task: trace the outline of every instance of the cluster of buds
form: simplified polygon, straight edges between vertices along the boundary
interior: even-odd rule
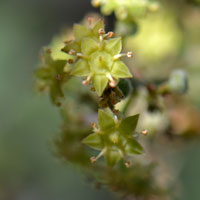
[[[101,7],[101,12],[105,15],[109,15],[113,12],[115,13],[116,17],[120,20],[125,20],[134,21],[136,17],[137,18],[142,17],[149,11],[154,12],[152,11],[157,11],[159,7],[159,3],[157,1],[153,0],[92,0],[92,5],[95,7]]]
[[[74,30],[75,40],[66,42],[66,46],[61,50],[67,53],[74,56],[74,59],[71,59],[70,62],[72,64],[72,68],[71,75],[82,77],[86,77],[82,84],[87,85],[92,82],[94,88],[100,97],[107,86],[116,87],[119,79],[122,78],[131,78],[132,75],[126,65],[119,59],[125,56],[129,58],[133,56],[131,52],[125,53],[120,53],[122,48],[122,41],[120,37],[113,39],[114,33],[112,32],[105,33],[104,26],[104,20],[98,20],[94,26],[92,26],[92,20],[93,19],[89,18],[89,25],[88,27],[81,25],[75,25]]]
[[[87,136],[83,141],[83,143],[89,146],[94,149],[101,151],[96,157],[91,157],[91,162],[94,163],[102,156],[105,156],[107,164],[110,166],[113,166],[118,163],[121,159],[125,160],[124,164],[128,167],[130,167],[129,161],[126,161],[126,156],[130,156],[136,154],[142,154],[144,151],[142,147],[138,142],[134,136],[134,132],[136,128],[138,120],[139,115],[130,116],[121,120],[119,120],[116,116],[112,116],[104,111],[99,109],[98,116],[98,124],[92,123],[93,133]]]

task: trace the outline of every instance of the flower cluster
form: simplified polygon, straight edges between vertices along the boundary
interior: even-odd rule
[[[113,12],[114,12],[118,20],[125,20],[134,21],[136,17],[137,18],[143,17],[148,11],[156,11],[159,7],[159,5],[157,1],[153,0],[92,0],[92,5],[95,7],[101,7],[101,12],[105,15],[109,15]]]
[[[106,159],[107,165],[114,166],[119,160],[124,159],[128,155],[141,154],[144,152],[142,147],[137,141],[133,134],[135,130],[138,120],[139,115],[130,116],[121,120],[118,119],[114,116],[109,115],[109,114],[102,110],[99,110],[98,115],[98,124],[92,124],[93,129],[94,133],[91,134],[84,139],[82,143],[86,144],[92,148],[101,151],[97,157],[92,157],[91,160],[92,162],[96,162],[97,159],[104,155]],[[128,165],[127,161],[125,165]]]
[[[118,82],[119,78],[131,78],[132,75],[126,65],[119,59],[126,55],[129,59],[133,54],[130,52],[123,54],[120,53],[122,48],[122,42],[120,37],[113,39],[114,33],[112,32],[105,33],[104,26],[104,21],[100,20],[92,27],[92,19],[88,19],[90,23],[88,27],[81,25],[75,25],[74,30],[75,40],[71,41],[66,41],[66,46],[61,50],[71,55],[74,55],[74,59],[70,59],[70,63],[72,64],[72,68],[71,75],[76,76],[83,77],[87,77],[83,82],[84,86],[88,84],[92,81],[93,86],[100,97],[107,86],[116,87]]]

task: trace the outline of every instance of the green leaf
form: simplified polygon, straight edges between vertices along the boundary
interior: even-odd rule
[[[75,25],[74,26],[74,33],[75,37],[77,40],[81,40],[81,39],[90,35],[90,30],[86,27],[82,25],[77,24]]]
[[[95,150],[100,150],[104,147],[103,146],[102,140],[99,134],[98,133],[94,133],[89,135],[85,138],[84,138],[82,142],[87,145],[91,147],[92,148],[97,149]]]
[[[104,131],[108,130],[114,127],[115,127],[115,122],[113,118],[107,113],[100,109],[99,108],[98,115],[98,123],[100,127],[101,130]]]
[[[104,41],[106,42],[105,49],[114,56],[115,55],[119,54],[121,52],[122,46],[122,41],[120,37],[119,38],[115,38]]]
[[[71,72],[71,75],[78,76],[88,76],[90,72],[89,73],[89,68],[88,64],[85,60],[81,59],[79,60],[74,64],[73,69]]]
[[[130,138],[125,146],[125,152],[127,155],[142,154],[144,153],[144,150],[142,146],[133,138],[131,138],[131,140]]]
[[[107,149],[106,153],[105,151],[105,156],[107,164],[112,167],[117,164],[122,157],[121,152],[120,154],[119,150],[115,149]]]
[[[108,80],[106,76],[104,75],[94,75],[92,79],[93,84],[98,95],[101,96],[106,87],[108,83]]]
[[[132,75],[129,70],[127,66],[121,61],[118,61],[114,62],[111,73],[111,75],[115,77],[116,78],[131,78],[132,76]]]
[[[81,50],[84,55],[88,55],[90,54],[99,48],[99,44],[94,40],[90,38],[84,38],[81,43]]]
[[[128,118],[123,119],[121,123],[120,124],[119,129],[122,134],[130,135],[134,132],[132,131],[135,131],[138,121],[139,117],[139,114],[136,115],[127,117]]]

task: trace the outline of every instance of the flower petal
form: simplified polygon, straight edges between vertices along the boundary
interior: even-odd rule
[[[92,148],[96,149],[97,150],[101,150],[103,147],[103,143],[101,138],[99,134],[98,133],[94,133],[89,135],[85,138],[84,138],[82,142],[87,145],[91,147]]]
[[[144,150],[142,146],[133,138],[131,138],[131,140],[130,138],[125,146],[125,152],[127,155],[131,155],[140,154],[144,153]]]
[[[84,55],[88,55],[90,54],[99,48],[99,44],[94,40],[90,38],[84,38],[81,43],[81,50]]]
[[[90,30],[86,27],[82,25],[76,24],[74,27],[74,33],[75,37],[77,40],[81,40],[83,37],[86,37],[90,35]]]
[[[73,69],[71,73],[71,75],[78,76],[88,76],[90,72],[89,73],[89,68],[88,64],[85,60],[81,59],[77,61],[73,67]]]
[[[136,128],[138,122],[139,114],[136,115],[127,117],[128,118],[123,119],[121,123],[120,124],[119,129],[122,134],[124,134],[131,135]]]
[[[129,70],[127,66],[121,61],[117,61],[115,62],[114,63],[111,71],[111,75],[116,78],[131,78],[132,76],[132,75]]]
[[[120,36],[119,38],[115,38],[104,41],[106,42],[105,49],[114,56],[115,55],[120,53],[122,48],[122,42]]]
[[[99,96],[101,96],[106,87],[108,83],[108,80],[106,76],[104,75],[99,75],[97,74],[93,76],[92,81],[96,91]]]
[[[110,129],[115,127],[115,122],[113,118],[107,113],[100,109],[98,112],[98,121],[100,128],[102,131],[106,131]]]

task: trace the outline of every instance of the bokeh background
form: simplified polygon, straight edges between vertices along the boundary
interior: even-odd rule
[[[90,4],[90,0],[4,0],[0,0],[0,200],[87,200],[117,199],[116,197],[105,189],[98,190],[91,186],[82,173],[69,164],[63,163],[53,155],[51,148],[51,140],[59,129],[60,121],[60,117],[56,108],[52,106],[47,96],[41,96],[35,93],[34,88],[34,78],[33,74],[38,62],[40,48],[50,42],[52,37],[58,33],[64,27],[80,21],[87,12],[96,10]],[[184,166],[179,174],[182,185],[182,200],[200,200],[200,146],[199,142],[194,142],[183,149],[178,157],[184,162]]]

